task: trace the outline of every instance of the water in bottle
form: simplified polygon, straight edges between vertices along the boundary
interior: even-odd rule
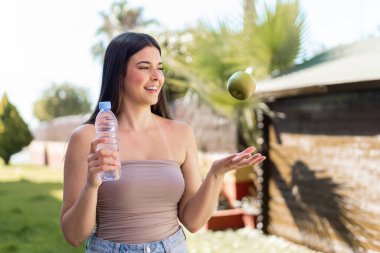
[[[106,142],[103,142],[97,145],[97,150],[104,149],[108,149],[118,151],[118,124],[117,119],[111,110],[111,105],[110,101],[99,102],[99,113],[98,113],[95,121],[96,137],[97,139],[101,138],[106,140]],[[100,173],[100,177],[102,181],[112,181],[120,179],[120,173],[121,175],[120,168],[116,170],[106,171]]]

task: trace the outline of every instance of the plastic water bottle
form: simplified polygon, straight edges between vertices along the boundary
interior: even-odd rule
[[[95,124],[96,134],[96,138],[99,139],[99,138],[106,139],[106,142],[103,142],[97,145],[97,150],[103,149],[107,149],[111,150],[118,151],[118,123],[116,117],[111,110],[111,105],[110,101],[99,102],[99,112],[96,117]],[[106,171],[99,173],[102,181],[114,181],[120,179],[120,175],[121,173],[120,168],[116,170]]]

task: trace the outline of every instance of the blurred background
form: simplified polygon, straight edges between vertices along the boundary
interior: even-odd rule
[[[236,152],[254,144],[268,158],[262,165],[227,174],[216,213],[199,233],[188,235],[189,252],[380,252],[380,190],[376,183],[380,177],[380,19],[380,2],[376,0],[322,0],[318,1],[294,0],[195,0],[186,2],[167,0],[72,1],[74,0],[0,1],[0,213],[0,252],[83,252],[83,248],[75,250],[65,243],[59,229],[59,212],[62,196],[62,172],[66,143],[72,130],[86,120],[96,105],[100,88],[103,54],[112,37],[124,31],[141,31],[152,35],[161,43],[167,93],[174,118],[187,122],[195,129],[202,172],[205,176],[213,160],[228,153]],[[256,94],[251,98],[243,101],[234,100],[227,91],[226,83],[231,74],[240,70],[250,73],[257,82]]]

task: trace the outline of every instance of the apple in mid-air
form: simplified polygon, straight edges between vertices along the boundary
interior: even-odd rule
[[[249,73],[242,71],[236,71],[238,72],[233,73],[227,82],[227,87],[230,94],[235,98],[239,100],[244,100],[252,96],[255,91],[256,87],[256,84],[254,79]]]

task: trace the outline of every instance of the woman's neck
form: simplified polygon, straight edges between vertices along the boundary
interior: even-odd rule
[[[129,105],[124,105],[124,106],[118,118],[119,124],[119,130],[122,131],[135,131],[133,132],[143,131],[149,128],[153,125],[154,125],[154,116],[152,112],[151,111],[150,106],[146,106],[142,107],[143,106]]]

